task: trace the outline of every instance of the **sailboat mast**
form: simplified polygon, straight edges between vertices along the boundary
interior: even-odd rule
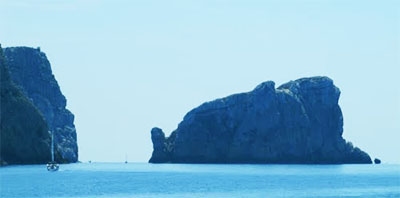
[[[59,167],[59,166],[54,160],[54,131],[49,131],[51,134],[51,163],[50,161],[47,165],[47,170],[50,171],[58,171]]]
[[[51,138],[51,154],[52,162],[54,162],[54,135],[52,131],[51,134],[52,135]]]

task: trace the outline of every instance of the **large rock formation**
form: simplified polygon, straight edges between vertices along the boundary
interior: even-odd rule
[[[5,48],[4,53],[9,70],[11,79],[21,91],[39,111],[43,116],[47,124],[49,130],[54,133],[55,147],[55,160],[59,162],[77,162],[78,156],[77,140],[75,127],[73,123],[74,117],[72,113],[66,109],[66,99],[61,92],[57,82],[52,72],[49,61],[47,59],[45,54],[38,49],[23,47],[12,47],[10,48]]]
[[[166,162],[177,163],[325,163],[371,163],[371,157],[342,138],[343,128],[343,118],[338,102],[340,91],[328,77],[314,77],[299,79],[282,85],[276,89],[274,82],[270,81],[262,83],[251,92],[232,95],[224,98],[205,103],[187,113],[177,129],[171,133],[170,137],[166,138],[162,130],[154,127],[151,131],[154,151],[149,163],[162,163]]]
[[[47,125],[43,117],[37,109],[14,84],[10,78],[8,69],[3,55],[3,51],[0,45],[0,82],[1,80],[0,89],[1,94],[0,107],[0,141],[0,165],[7,164],[26,164],[45,163],[51,160],[50,149],[50,135],[48,131]]]

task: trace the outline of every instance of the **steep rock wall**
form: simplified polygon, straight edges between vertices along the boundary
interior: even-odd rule
[[[49,130],[54,133],[55,147],[55,160],[59,162],[77,162],[78,158],[78,152],[76,130],[73,122],[74,120],[74,116],[66,107],[66,99],[62,93],[58,84],[52,72],[50,64],[45,54],[38,49],[26,47],[10,47],[3,50],[10,73],[11,79],[22,92],[42,114],[48,126]]]
[[[50,149],[50,136],[47,125],[42,115],[26,96],[21,92],[11,80],[9,74],[2,48],[0,47],[0,96],[1,94],[0,103],[0,165],[11,164],[30,164],[45,163],[51,160]]]

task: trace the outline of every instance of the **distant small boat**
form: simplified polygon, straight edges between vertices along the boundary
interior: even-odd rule
[[[51,157],[52,161],[47,164],[47,170],[50,171],[55,172],[53,171],[58,171],[59,167],[58,163],[56,161],[55,163],[54,156],[54,136],[52,131],[51,133]]]

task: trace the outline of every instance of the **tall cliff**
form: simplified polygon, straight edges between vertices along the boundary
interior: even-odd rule
[[[1,46],[0,47],[0,93],[1,91],[0,105],[0,165],[7,164],[28,164],[45,163],[51,160],[50,149],[50,135],[48,131],[47,125],[42,115],[37,109],[14,84],[11,80],[9,74]]]
[[[74,124],[74,116],[70,111],[66,109],[66,99],[62,93],[58,84],[52,72],[50,64],[45,54],[38,49],[26,47],[13,47],[9,48],[5,48],[4,53],[9,70],[11,79],[13,82],[32,103],[39,111],[43,116],[50,131],[54,132],[55,148],[55,160],[59,162],[77,162],[78,158],[78,152],[76,132]]]
[[[265,82],[259,85],[251,92],[232,95],[224,98],[205,103],[187,113],[177,129],[167,138],[162,130],[158,128],[152,128],[151,133],[153,145],[153,153],[149,163],[163,163],[167,162],[176,163],[325,163],[332,164],[351,163],[371,163],[370,156],[342,138],[343,128],[343,118],[338,102],[340,91],[329,77],[311,77],[292,81],[275,88],[275,83],[271,81]]]

